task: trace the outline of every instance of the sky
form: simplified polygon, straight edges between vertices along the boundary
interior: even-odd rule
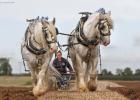
[[[106,47],[102,46],[101,45],[102,66],[103,70],[105,68],[115,73],[116,68],[120,68],[123,69],[126,67],[130,67],[133,71],[138,68],[140,68],[140,24],[139,26],[140,20],[140,10],[139,12],[140,6],[140,0],[0,0],[0,53],[0,57],[8,57],[12,66],[13,70],[13,73],[19,73],[24,72],[20,50],[20,45],[22,40],[24,36],[25,31],[28,25],[28,22],[26,22],[26,19],[30,19],[35,18],[38,16],[42,17],[43,16],[48,16],[50,20],[54,17],[56,18],[56,25],[61,33],[62,32],[69,34],[76,26],[81,15],[78,14],[79,12],[84,11],[94,12],[100,8],[103,7],[107,11],[111,11],[112,15],[111,16],[114,22],[114,29],[111,34],[111,41],[110,45]],[[58,36],[58,41],[62,44],[66,44],[67,38],[66,36]],[[64,57],[66,57],[66,52],[62,52],[64,53]]]

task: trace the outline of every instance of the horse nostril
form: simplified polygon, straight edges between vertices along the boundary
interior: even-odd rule
[[[111,43],[109,42],[104,42],[103,44],[106,46]]]
[[[54,52],[54,49],[52,48],[50,48],[50,52]]]

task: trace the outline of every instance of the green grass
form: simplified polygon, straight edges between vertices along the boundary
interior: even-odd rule
[[[31,81],[31,80],[30,76],[0,76],[0,86],[32,86]]]

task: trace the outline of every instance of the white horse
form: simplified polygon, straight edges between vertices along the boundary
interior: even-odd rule
[[[30,22],[29,26],[27,28],[25,35],[25,37],[22,43],[21,48],[21,52],[24,60],[25,60],[28,67],[30,69],[33,86],[33,94],[36,96],[40,95],[47,91],[49,89],[48,78],[49,80],[48,71],[49,64],[54,52],[56,52],[57,48],[56,44],[57,40],[56,36],[57,34],[55,26],[55,18],[51,21],[49,21],[45,18],[41,18],[43,19],[37,19],[29,20]]]
[[[68,42],[70,46],[69,48],[69,52],[76,74],[77,82],[77,86],[80,92],[81,91],[95,91],[97,87],[97,67],[99,51],[99,47],[100,43],[106,46],[109,44],[110,44],[110,35],[111,35],[110,31],[113,27],[113,22],[110,16],[112,14],[109,12],[104,14],[97,12],[95,12],[95,13],[87,15],[86,17],[82,17],[80,20],[80,24],[78,26],[71,34],[72,35],[69,39]],[[78,43],[80,44],[77,44]]]

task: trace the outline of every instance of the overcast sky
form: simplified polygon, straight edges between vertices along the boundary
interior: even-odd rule
[[[58,28],[60,32],[69,33],[75,28],[80,16],[77,12],[86,11],[93,12],[102,7],[106,9],[106,11],[111,11],[112,13],[112,17],[114,21],[114,30],[112,31],[111,38],[111,43],[109,46],[105,47],[101,46],[102,62],[102,67],[112,71],[113,71],[114,73],[116,68],[120,68],[131,67],[134,71],[136,68],[140,68],[140,52],[139,54],[140,48],[140,10],[139,12],[140,6],[140,0],[0,0],[0,47],[1,45],[0,52],[0,56],[3,57],[8,57],[11,59],[11,63],[13,68],[13,72],[20,72],[24,69],[19,67],[21,65],[20,44],[24,35],[25,31],[26,28],[28,24],[25,19],[35,18],[38,16],[48,16],[51,20],[54,16],[56,19],[56,25]],[[61,44],[66,43],[67,39],[67,37],[58,36],[59,40]]]

